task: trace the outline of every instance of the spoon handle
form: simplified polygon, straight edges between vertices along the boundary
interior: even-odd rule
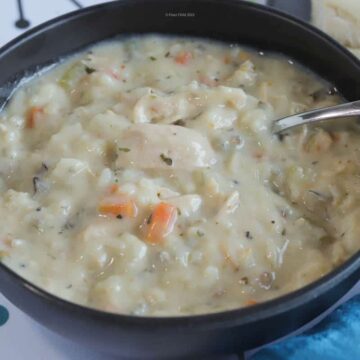
[[[322,121],[336,118],[347,117],[360,116],[360,101],[351,102],[339,105],[315,110],[291,116],[280,119],[274,122],[273,129],[273,133],[278,133],[301,125],[314,123]]]

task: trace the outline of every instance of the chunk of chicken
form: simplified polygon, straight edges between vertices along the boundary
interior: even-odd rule
[[[194,118],[210,107],[214,108],[218,107],[240,111],[243,109],[246,104],[247,96],[243,90],[239,88],[233,88],[225,86],[220,86],[213,88],[201,87],[197,82],[193,82],[187,86],[182,88],[182,91],[174,95],[168,95],[154,92],[146,94],[139,99],[134,108],[133,121],[136,123],[146,123],[150,122],[161,123],[172,123],[177,120],[182,119]]]
[[[247,60],[239,66],[239,68],[224,82],[228,86],[234,87],[247,86],[253,86],[256,81],[256,76],[255,67],[253,63],[251,61]]]
[[[216,163],[216,157],[206,137],[194,130],[173,125],[141,124],[131,125],[126,131],[124,131],[118,143],[120,150],[116,162],[116,166],[121,167],[132,167],[148,169],[181,169],[190,170],[195,168],[208,167]]]

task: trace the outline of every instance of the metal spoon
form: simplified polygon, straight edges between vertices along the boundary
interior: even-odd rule
[[[273,133],[279,133],[292,128],[307,124],[310,124],[338,118],[360,116],[360,101],[356,101],[331,107],[323,108],[299,114],[294,115],[280,119],[275,121],[273,125]]]

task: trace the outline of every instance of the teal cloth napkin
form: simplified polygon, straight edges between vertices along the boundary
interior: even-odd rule
[[[337,309],[316,326],[302,334],[288,339],[261,350],[252,357],[252,360],[360,360],[360,295],[357,295]]]

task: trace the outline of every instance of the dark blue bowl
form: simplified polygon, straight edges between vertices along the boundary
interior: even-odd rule
[[[26,74],[55,61],[60,57],[85,47],[95,42],[121,34],[148,33],[161,33],[198,36],[251,45],[266,50],[279,51],[292,57],[310,68],[336,86],[342,95],[349,100],[358,100],[360,96],[360,62],[345,49],[324,34],[307,24],[277,11],[245,2],[226,0],[219,1],[211,0],[122,0],[85,9],[57,18],[30,31],[11,42],[0,50],[0,69],[1,103],[5,101],[16,81]],[[40,289],[0,264],[0,290],[8,299],[34,319],[48,328],[73,340],[101,351],[131,357],[160,359],[211,354],[238,353],[276,339],[298,328],[314,318],[341,298],[360,277],[360,254],[358,253],[335,271],[303,289],[277,299],[248,308],[207,315],[163,318],[148,318],[111,314],[80,306],[63,300]],[[170,14],[187,14],[187,16],[174,16]]]

